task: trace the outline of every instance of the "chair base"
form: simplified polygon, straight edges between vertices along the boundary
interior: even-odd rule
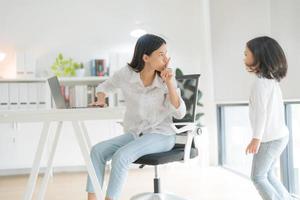
[[[148,192],[150,193],[144,193],[138,194],[132,197],[130,200],[187,200],[187,199],[180,197],[177,196],[173,194],[163,193],[152,193]]]

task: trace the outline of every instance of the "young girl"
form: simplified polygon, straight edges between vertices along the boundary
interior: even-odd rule
[[[253,137],[246,149],[246,153],[253,153],[254,155],[252,165],[251,179],[253,182],[259,193],[264,200],[286,200],[290,199],[290,195],[286,189],[275,175],[274,170],[277,160],[287,145],[289,138],[289,133],[285,124],[284,111],[284,107],[281,90],[279,85],[279,81],[286,76],[287,70],[287,63],[284,52],[278,43],[274,39],[264,36],[266,37],[260,37],[250,40],[246,45],[244,62],[248,71],[257,75],[251,92],[249,106],[249,115],[253,133]]]
[[[147,34],[138,39],[132,60],[129,64],[118,71],[109,79],[97,87],[97,100],[93,105],[104,106],[106,94],[120,88],[124,94],[126,105],[126,111],[123,123],[125,134],[97,144],[91,149],[91,159],[95,169],[97,177],[101,185],[103,184],[106,161],[112,160],[112,167],[106,194],[106,200],[114,200],[119,199],[122,187],[125,181],[129,165],[143,155],[167,151],[171,150],[175,143],[175,133],[171,127],[172,117],[179,118],[183,118],[186,112],[186,108],[184,102],[180,96],[180,91],[177,87],[176,82],[171,70],[167,68],[169,60],[167,56],[167,49],[165,40],[155,35]],[[96,199],[94,192],[97,188],[93,188],[90,178],[88,178],[87,186],[88,198],[90,200]]]

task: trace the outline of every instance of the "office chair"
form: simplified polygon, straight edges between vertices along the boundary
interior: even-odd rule
[[[181,137],[185,137],[186,141],[182,144],[176,144],[170,151],[159,153],[150,154],[143,156],[134,162],[136,164],[141,164],[140,168],[142,168],[146,165],[154,166],[155,171],[154,184],[154,193],[146,193],[138,194],[132,197],[131,200],[187,200],[172,194],[162,193],[160,187],[160,179],[158,173],[158,169],[159,165],[165,164],[173,162],[184,162],[190,159],[194,158],[198,155],[198,151],[195,145],[194,141],[194,137],[201,134],[201,129],[195,125],[195,113],[197,102],[198,86],[199,74],[195,74],[193,75],[184,75],[176,78],[178,86],[181,91],[181,95],[186,105],[187,112],[183,119],[173,119],[174,124],[172,125],[177,135]]]

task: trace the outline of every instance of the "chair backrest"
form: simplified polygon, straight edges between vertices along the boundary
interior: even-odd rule
[[[194,138],[193,136],[192,139],[188,133],[191,129],[188,128],[183,130],[182,132],[177,132],[176,139],[176,143],[174,147],[170,151],[151,154],[145,155],[134,162],[137,164],[142,164],[140,168],[141,168],[145,165],[156,165],[163,164],[176,161],[180,161],[184,160],[185,161],[198,155],[198,151],[195,145]],[[194,125],[195,119],[197,102],[198,90],[198,81],[201,74],[194,74],[192,75],[185,75],[176,77],[177,84],[181,91],[181,96],[184,101],[186,105],[187,111],[186,115],[181,119],[177,119],[173,118],[173,123],[174,121],[175,128],[186,127],[190,125],[190,124]]]
[[[177,76],[176,78],[178,87],[180,88],[181,92],[181,96],[184,102],[185,102],[186,108],[187,111],[185,116],[181,119],[177,119],[173,118],[173,122],[176,123],[191,123],[195,122],[196,110],[198,94],[198,85],[200,74],[190,74],[192,75],[187,75]]]

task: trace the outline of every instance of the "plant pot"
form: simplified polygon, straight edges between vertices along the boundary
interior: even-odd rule
[[[85,69],[81,68],[83,69],[76,69],[75,72],[77,77],[84,77],[85,75]]]

